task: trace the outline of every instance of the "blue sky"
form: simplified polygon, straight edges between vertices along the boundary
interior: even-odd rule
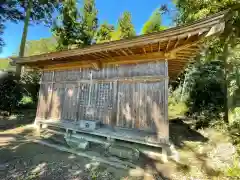
[[[154,10],[158,7],[163,4],[167,4],[170,8],[174,7],[170,0],[96,0],[96,4],[98,11],[98,16],[100,23],[107,21],[107,22],[111,24],[116,25],[118,19],[125,10],[130,11],[132,15],[132,21],[138,34],[141,30],[142,26],[148,19]],[[19,44],[20,44],[23,26],[23,23],[16,24],[9,22],[5,23],[6,28],[3,35],[3,38],[6,44],[3,48],[3,50],[0,55],[0,57],[5,57],[10,56],[18,51]],[[36,40],[41,38],[50,37],[51,33],[50,29],[41,24],[36,25],[30,25],[28,33],[27,40]],[[163,18],[163,25],[172,25],[171,17],[166,14]]]

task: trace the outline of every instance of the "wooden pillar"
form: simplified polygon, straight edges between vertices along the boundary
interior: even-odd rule
[[[165,137],[168,142],[169,138],[169,127],[168,112],[168,80],[169,82],[168,73],[168,62],[169,61],[165,60],[165,70],[164,70],[165,72],[164,77],[165,75],[164,82],[164,95],[165,100],[164,104],[165,102],[164,115],[164,119],[165,123],[166,131]]]
[[[37,121],[39,120],[38,114],[39,116],[40,106],[41,105],[40,102],[41,95],[40,91],[41,93],[41,89],[44,73],[44,71],[42,71],[40,79],[40,85],[38,95],[38,103],[37,107],[36,116],[34,122],[34,126],[37,127],[38,127],[37,125]]]

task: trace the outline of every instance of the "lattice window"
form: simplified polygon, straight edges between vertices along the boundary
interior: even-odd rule
[[[98,90],[97,103],[96,101],[97,107],[102,108],[106,107],[107,106],[108,108],[112,108],[113,104],[112,105],[113,95],[113,90],[112,83],[99,83],[98,86]]]
[[[88,105],[89,96],[90,84],[80,84],[79,91],[79,104],[80,106],[84,106]]]

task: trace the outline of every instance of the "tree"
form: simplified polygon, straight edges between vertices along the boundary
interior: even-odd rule
[[[184,92],[188,94],[186,103],[189,109],[188,114],[197,117],[203,115],[205,116],[204,120],[204,124],[207,126],[210,120],[219,118],[222,111],[223,111],[224,97],[224,91],[223,87],[224,83],[224,79],[222,78],[224,73],[223,68],[224,70],[224,63],[220,60],[205,61],[205,57],[202,57],[192,65],[191,64],[187,70],[185,81],[185,85]]]
[[[176,18],[178,24],[182,24],[194,21],[195,20],[203,18],[221,11],[225,10],[234,6],[237,5],[237,1],[233,0],[222,0],[214,1],[208,0],[204,1],[200,0],[174,0],[176,7],[178,11]]]
[[[21,85],[16,81],[15,76],[11,73],[5,72],[1,72],[0,83],[0,109],[9,112],[9,115],[11,115],[11,113],[18,105],[23,95],[23,89]]]
[[[27,35],[28,31],[29,22],[38,23],[45,21],[45,23],[49,23],[51,20],[53,11],[59,6],[59,2],[55,0],[47,0],[49,1],[43,0],[31,0],[25,1],[27,0],[18,0],[18,4],[24,11],[24,25],[22,37],[20,46],[19,57],[23,57],[24,55],[25,48]],[[16,70],[16,74],[19,78],[20,77],[21,71],[21,66],[19,65],[17,65]]]
[[[17,0],[13,0],[11,1],[1,1],[0,4],[0,52],[1,50],[1,49],[4,45],[5,44],[1,36],[3,34],[5,26],[4,27],[4,23],[8,20],[12,21],[13,22],[18,22],[18,21],[23,19],[23,15],[21,11],[19,10],[18,6],[18,2]]]
[[[94,37],[98,27],[98,21],[97,14],[98,12],[95,5],[95,0],[84,0],[83,8],[82,11],[81,28],[81,36],[82,46],[90,45],[93,43]]]
[[[226,19],[226,25],[224,33],[220,37],[216,37],[205,43],[209,47],[205,54],[206,60],[210,61],[216,59],[222,60],[224,67],[224,72],[222,78],[225,80],[222,86],[224,94],[225,99],[224,100],[223,108],[224,114],[224,119],[227,124],[228,122],[228,106],[229,104],[228,99],[229,93],[228,89],[230,84],[229,80],[230,72],[229,67],[232,66],[230,62],[230,57],[235,55],[234,50],[239,43],[240,31],[239,27],[240,21],[239,9],[240,7],[236,0],[231,0],[207,1],[195,0],[177,0],[175,1],[178,13],[176,20],[178,24],[182,24],[196,20],[218,12],[223,10],[230,9],[228,13],[228,19]]]
[[[136,34],[134,27],[132,23],[131,16],[130,12],[125,11],[121,17],[119,18],[117,28],[115,32],[114,32],[112,37],[113,39],[114,40],[123,39],[135,36]]]
[[[146,34],[156,32],[158,32],[165,29],[164,25],[163,27],[162,24],[162,17],[161,17],[164,12],[162,9],[163,8],[159,8],[155,10],[150,17],[149,20],[145,22],[141,31],[141,34]]]
[[[95,40],[96,38],[96,43],[100,43],[107,42],[111,41],[112,37],[112,33],[114,32],[114,26],[112,25],[110,25],[106,23],[105,23],[101,25],[98,30],[96,34]]]
[[[63,6],[60,12],[61,16],[60,14],[59,20],[61,21],[55,22],[55,23],[52,30],[55,35],[58,39],[58,49],[66,49],[70,48],[74,45],[81,47],[92,44],[94,39],[95,33],[98,27],[97,11],[95,5],[95,1],[93,0],[85,0],[83,6],[81,15],[77,8],[76,0],[66,0],[63,4]]]
[[[52,18],[52,14],[55,9],[58,8],[59,4],[59,1],[53,0],[47,0],[49,1],[43,0],[27,0],[29,1],[23,0],[19,0],[18,3],[20,7],[24,10],[24,26],[21,43],[20,48],[19,56],[21,57],[24,56],[24,52],[29,23],[30,21],[34,23],[39,23],[44,22],[47,24],[51,22]]]
[[[63,4],[63,6],[60,11],[59,21],[55,21],[55,22],[52,29],[53,34],[57,37],[58,43],[57,49],[63,50],[61,49],[67,49],[70,45],[77,44],[77,45],[82,44],[82,41],[79,41],[80,37],[80,24],[78,21],[80,15],[77,9],[76,0],[66,0]]]

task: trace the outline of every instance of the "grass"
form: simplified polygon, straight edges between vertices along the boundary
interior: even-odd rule
[[[236,178],[240,179],[240,163],[239,158],[235,158],[233,166],[228,168],[227,169],[225,173],[226,175],[227,176],[231,178],[235,178],[238,179]]]
[[[170,104],[168,107],[168,114],[170,119],[173,118],[179,117],[183,117],[186,111],[187,111],[187,107],[186,107],[185,103],[179,102],[181,103],[174,104]]]
[[[178,100],[176,100],[176,99],[171,93],[168,99],[168,113],[169,119],[170,119],[178,117],[184,117],[184,116],[187,111],[187,107],[185,103]]]

